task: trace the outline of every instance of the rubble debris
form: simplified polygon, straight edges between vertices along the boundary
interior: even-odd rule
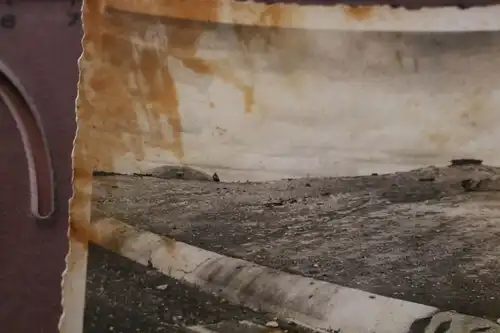
[[[461,158],[463,159],[452,159],[451,161],[451,165],[449,166],[454,166],[473,165],[482,165],[482,163],[483,161],[479,159],[465,158]]]
[[[212,180],[212,177],[206,173],[187,166],[171,166],[166,165],[149,170],[149,171],[145,173],[153,177],[164,179],[178,179],[187,180],[208,181]]]
[[[220,182],[220,179],[218,175],[216,174],[218,173],[214,173],[212,177],[213,181],[218,182]]]

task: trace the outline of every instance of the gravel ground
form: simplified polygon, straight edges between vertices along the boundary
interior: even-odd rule
[[[282,270],[392,297],[408,300],[478,316],[500,318],[500,285],[497,278],[500,274],[500,223],[500,181],[486,182],[486,187],[466,192],[462,186],[463,180],[472,179],[468,186],[474,187],[477,179],[492,179],[500,175],[500,168],[468,165],[457,167],[430,167],[401,173],[355,177],[286,180],[260,183],[229,183],[206,181],[168,180],[151,177],[118,176],[96,177],[94,188],[93,216],[107,215],[135,226],[209,250]]]
[[[234,306],[220,299],[181,284],[177,281],[167,277],[157,271],[150,269],[96,246],[90,246],[86,306],[84,324],[84,333],[103,333],[107,332],[120,333],[151,333],[156,332],[181,333],[184,326],[213,323],[225,320],[248,320],[261,324],[271,319],[268,315],[251,311],[242,307]]]

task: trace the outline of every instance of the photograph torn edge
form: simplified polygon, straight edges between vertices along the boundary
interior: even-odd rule
[[[86,288],[88,245],[89,240],[83,229],[90,223],[92,183],[92,166],[86,157],[85,142],[86,138],[81,129],[79,118],[79,108],[82,95],[81,85],[86,69],[83,59],[85,55],[85,41],[88,37],[86,33],[84,14],[86,7],[87,0],[83,0],[80,10],[83,34],[81,42],[82,48],[82,53],[78,59],[78,74],[77,93],[75,101],[76,131],[73,143],[72,157],[72,196],[69,201],[69,210],[68,239],[69,245],[66,257],[66,267],[62,275],[61,286],[61,298],[62,310],[58,326],[59,332],[68,333],[83,333],[83,328]]]

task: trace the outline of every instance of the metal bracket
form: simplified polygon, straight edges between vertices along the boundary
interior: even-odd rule
[[[30,202],[31,214],[38,219],[47,219],[51,217],[55,210],[55,189],[52,162],[48,145],[39,114],[35,108],[31,106],[20,89],[6,76],[0,72],[0,98],[7,107],[14,119],[21,136],[28,165],[28,172],[30,187]]]

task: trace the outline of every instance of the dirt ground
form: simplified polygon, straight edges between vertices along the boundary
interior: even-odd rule
[[[145,333],[184,333],[185,326],[215,323],[225,320],[246,320],[261,324],[271,319],[269,316],[240,307],[232,305],[216,297],[202,292],[194,288],[186,286],[154,270],[150,269],[96,246],[90,246],[86,304],[84,322],[84,333],[132,333],[136,332]]]
[[[270,267],[388,296],[404,299],[474,315],[500,318],[500,237],[500,186],[496,186],[500,168],[470,165],[457,167],[431,167],[400,173],[357,177],[285,180],[261,183],[229,183],[206,181],[169,180],[152,177],[130,176],[103,176],[95,178],[93,211],[117,218],[132,225],[209,250],[258,263]],[[474,188],[478,184],[476,191],[466,191],[462,185]]]

